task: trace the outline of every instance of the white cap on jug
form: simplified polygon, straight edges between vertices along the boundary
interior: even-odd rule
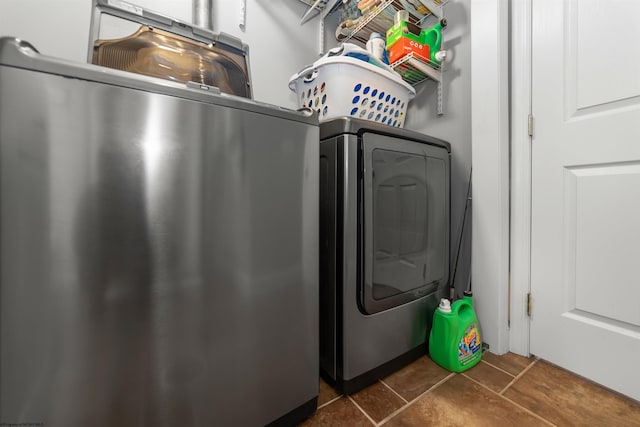
[[[394,24],[396,24],[402,21],[409,21],[409,12],[406,10],[398,10],[395,15],[394,18]]]
[[[440,303],[438,309],[442,312],[446,313],[450,313],[451,312],[451,308],[450,303],[448,299],[442,298],[440,301]]]

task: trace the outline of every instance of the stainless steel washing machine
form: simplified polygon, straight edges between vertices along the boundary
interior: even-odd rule
[[[217,92],[213,87],[167,80],[40,55],[28,42],[12,38],[0,38],[0,323],[0,425],[163,427],[295,425],[316,411],[318,391],[318,184],[319,130],[316,116]]]
[[[446,296],[449,281],[450,199],[450,146],[447,142],[417,133],[356,119],[342,118],[321,124],[320,201],[320,363],[322,376],[344,393],[352,393],[372,383],[426,353],[433,313],[440,298]]]

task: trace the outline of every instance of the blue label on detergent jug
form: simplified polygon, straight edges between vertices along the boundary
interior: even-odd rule
[[[477,324],[473,323],[465,331],[459,344],[458,349],[458,358],[461,363],[470,358],[479,351],[481,350],[481,342]]]

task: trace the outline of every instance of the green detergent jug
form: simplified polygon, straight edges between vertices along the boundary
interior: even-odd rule
[[[443,19],[430,28],[423,31],[423,39],[425,44],[429,45],[430,51],[430,61],[436,64],[440,64],[440,60],[438,59],[437,54],[441,48],[442,37],[441,33],[443,28],[446,27],[447,23],[446,19]]]
[[[462,372],[475,366],[482,358],[481,343],[477,318],[473,309],[471,293],[465,292],[464,298],[456,301],[451,305],[447,299],[442,299],[438,308],[434,314],[433,324],[429,339],[429,352],[433,361],[448,370],[455,372]]]

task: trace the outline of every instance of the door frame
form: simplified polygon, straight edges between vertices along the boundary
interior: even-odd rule
[[[483,341],[489,343],[491,351],[498,354],[509,351],[528,357],[530,350],[530,320],[527,313],[531,266],[531,138],[529,134],[529,115],[531,111],[531,60],[532,0],[505,1],[500,0],[471,1],[472,87],[472,117],[473,211],[472,272],[474,295],[478,300],[477,309],[483,329]]]
[[[511,251],[510,264],[510,329],[509,334],[510,350],[515,353],[528,356],[530,351],[530,319],[527,314],[528,306],[528,295],[531,289],[531,185],[531,152],[533,137],[529,135],[529,116],[532,110],[532,48],[532,0],[511,1],[511,157],[511,226],[510,247]],[[533,118],[531,131],[535,131],[535,118]]]
[[[473,199],[472,220],[472,288],[474,292],[474,305],[481,325],[483,342],[489,345],[493,353],[502,354],[510,350],[509,299],[510,223],[509,102],[509,2],[501,0],[470,1],[471,57],[472,163],[473,167],[472,186]]]

